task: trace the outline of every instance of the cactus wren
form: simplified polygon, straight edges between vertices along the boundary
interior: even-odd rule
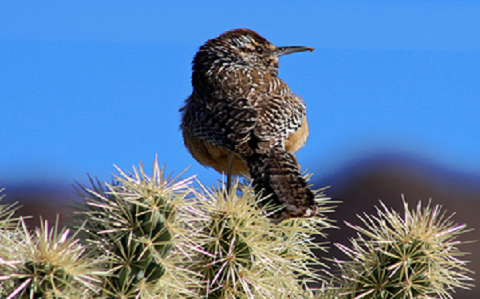
[[[313,51],[313,48],[296,46],[290,47],[277,47],[255,32],[248,29],[235,29],[206,42],[199,50],[194,58],[192,79],[193,91],[181,110],[182,116],[181,126],[185,144],[192,156],[202,165],[212,167],[219,172],[227,172],[227,186],[229,186],[231,175],[250,175],[256,192],[264,198],[258,204],[262,206],[268,203],[272,210],[272,218],[285,219],[293,217],[310,217],[316,215],[317,209],[313,194],[300,172],[298,162],[293,154],[304,146],[309,133],[304,102],[300,97],[293,94],[287,84],[278,77],[279,56],[302,51]]]

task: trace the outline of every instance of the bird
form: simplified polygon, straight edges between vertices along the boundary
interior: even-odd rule
[[[300,167],[294,154],[305,145],[309,132],[306,114],[306,106],[301,97],[293,93],[285,82],[278,77],[279,57],[287,54],[315,50],[311,47],[297,46],[277,47],[253,30],[241,28],[228,31],[206,42],[199,49],[192,62],[192,92],[181,109],[181,123],[180,127],[186,147],[195,160],[205,166],[227,175],[227,191],[230,187],[232,175],[250,176],[258,201],[258,206],[268,208],[269,217],[280,220],[315,216],[318,208],[314,195],[300,171]]]

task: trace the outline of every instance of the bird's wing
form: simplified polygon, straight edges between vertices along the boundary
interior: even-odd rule
[[[285,139],[300,128],[305,117],[306,113],[306,108],[301,98],[293,94],[285,82],[275,76],[266,76],[266,83],[257,89],[249,96],[254,107],[258,114],[258,118],[253,132],[256,138],[264,142],[263,144],[269,149],[275,145],[280,144]]]
[[[223,99],[213,99],[204,100],[198,99],[197,95],[193,94],[187,101],[187,104],[183,110],[184,112],[183,118],[185,122],[190,122],[190,124],[186,124],[190,133],[197,137],[208,141],[218,146],[238,153],[246,156],[253,153],[248,145],[250,133],[254,128],[258,119],[258,113],[248,102],[247,98],[237,98],[231,97]]]

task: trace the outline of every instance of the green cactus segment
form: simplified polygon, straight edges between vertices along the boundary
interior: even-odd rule
[[[28,231],[23,219],[19,219],[17,226],[8,239],[2,239],[0,246],[0,298],[91,298],[99,294],[100,276],[106,276],[106,272],[99,269],[106,261],[103,256],[93,257],[86,253],[86,248],[76,239],[78,231],[70,236],[70,230],[66,229],[59,230],[57,224],[50,229],[47,221],[43,222],[40,228],[37,228],[33,234]]]
[[[270,218],[266,217],[266,207],[259,208],[254,204],[258,199],[250,185],[242,184],[234,179],[232,189],[236,191],[227,193],[224,188],[208,189],[202,186],[204,192],[195,194],[198,201],[202,203],[199,207],[198,213],[203,215],[204,220],[200,228],[205,239],[200,247],[196,270],[202,273],[206,285],[201,292],[202,296],[208,298],[292,298],[299,296],[306,298],[311,298],[306,282],[319,282],[320,278],[313,266],[322,266],[311,250],[321,248],[313,242],[313,235],[319,234],[323,227],[320,218],[298,219],[278,224],[272,222]]]
[[[106,191],[98,184],[89,190],[84,188],[80,190],[88,206],[83,213],[86,222],[89,241],[101,249],[98,253],[110,256],[110,262],[107,266],[111,274],[104,282],[104,292],[107,297],[136,298],[174,297],[180,294],[196,294],[192,290],[198,282],[194,274],[183,265],[189,259],[189,255],[197,240],[196,236],[190,234],[188,221],[195,221],[195,216],[189,215],[183,210],[194,205],[187,196],[191,192],[189,186],[193,178],[178,180],[164,175],[164,171],[155,160],[152,177],[145,175],[143,165],[128,175],[118,168],[120,175],[115,178],[114,184],[106,184]]]
[[[372,256],[371,264],[368,269],[360,273],[357,278],[357,281],[354,287],[355,291],[355,296],[360,296],[365,294],[369,294],[369,298],[413,298],[419,295],[427,293],[431,284],[428,278],[428,273],[430,264],[428,253],[428,244],[418,240],[411,241],[413,242],[392,244],[387,244],[374,251],[375,255]]]
[[[175,207],[171,204],[162,196],[151,195],[145,198],[138,198],[131,208],[127,218],[131,221],[128,227],[133,228],[130,233],[122,235],[113,250],[118,261],[114,268],[118,268],[111,277],[111,281],[110,285],[116,290],[133,291],[140,282],[154,282],[161,278],[165,273],[165,269],[160,260],[164,258],[169,254],[173,247],[173,232],[168,228],[168,224],[175,221]]]
[[[220,213],[216,216],[212,217],[212,220],[205,230],[206,235],[212,237],[211,242],[206,243],[203,249],[205,253],[204,259],[205,267],[204,269],[205,279],[210,282],[209,289],[213,291],[208,294],[208,298],[224,298],[230,292],[234,292],[238,291],[243,293],[239,284],[236,283],[240,281],[239,276],[243,269],[250,269],[252,265],[252,254],[251,249],[245,241],[245,237],[247,237],[247,232],[239,233],[245,226],[245,222],[232,218],[227,214]]]
[[[162,258],[166,257],[173,247],[172,242],[172,233],[166,224],[175,222],[175,209],[173,205],[167,202],[165,198],[161,196],[151,196],[145,200],[148,203],[152,203],[150,207],[146,207],[138,205],[134,214],[137,219],[136,223],[140,225],[134,232],[138,237],[147,236],[149,240],[152,243],[156,253]]]
[[[358,237],[352,240],[352,248],[336,244],[340,249],[350,257],[350,261],[336,261],[342,272],[342,282],[346,294],[350,294],[345,298],[415,298],[435,295],[441,298],[452,298],[450,294],[454,287],[469,288],[471,279],[466,275],[470,272],[465,266],[466,262],[456,258],[466,254],[456,249],[462,242],[454,240],[461,234],[467,231],[465,225],[454,224],[450,217],[445,217],[445,213],[441,213],[441,207],[437,206],[432,209],[429,205],[423,209],[419,202],[416,210],[410,211],[404,201],[405,215],[402,216],[382,205],[383,210],[378,209],[378,217],[367,215],[359,217],[367,228],[348,224],[359,233]]]
[[[67,273],[62,267],[56,267],[49,263],[29,261],[25,263],[25,268],[28,275],[32,278],[31,289],[34,293],[38,295],[47,294],[53,290],[64,290],[69,282],[71,283],[73,281],[72,276]]]

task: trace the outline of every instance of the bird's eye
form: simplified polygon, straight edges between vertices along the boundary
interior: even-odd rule
[[[258,45],[255,49],[255,50],[258,54],[262,54],[263,52],[263,48],[259,46]]]

